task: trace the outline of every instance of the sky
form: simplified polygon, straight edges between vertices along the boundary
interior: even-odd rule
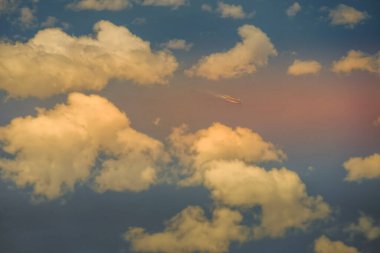
[[[373,0],[233,0],[218,1],[180,0],[0,0],[0,253],[132,253],[136,252],[193,253],[376,253],[380,247],[380,34],[380,2]]]

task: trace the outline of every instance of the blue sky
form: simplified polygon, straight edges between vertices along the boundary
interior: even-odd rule
[[[220,253],[275,252],[340,253],[375,253],[380,247],[380,145],[379,27],[380,2],[371,0],[303,1],[256,0],[248,1],[146,0],[24,0],[0,0],[0,252],[112,253],[145,252],[184,253],[197,252]],[[237,103],[233,103],[225,96],[232,96]]]

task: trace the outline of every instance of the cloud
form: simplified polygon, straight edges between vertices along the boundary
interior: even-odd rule
[[[177,8],[188,3],[188,0],[133,0],[135,1],[129,0],[81,0],[69,4],[68,6],[69,8],[77,11],[84,10],[93,10],[100,11],[104,10],[115,11],[119,11],[130,7],[134,4],[138,4],[146,6],[169,6],[175,8]]]
[[[221,17],[225,18],[242,19],[250,17],[254,16],[253,15],[253,13],[249,14],[245,13],[242,6],[240,5],[238,5],[226,4],[222,2],[218,2],[218,6],[217,11],[221,16]]]
[[[294,2],[286,11],[287,16],[292,17],[296,15],[300,10],[301,12],[301,6],[298,2]]]
[[[380,154],[376,153],[372,155],[367,157],[355,157],[351,158],[344,163],[343,165],[346,170],[347,170],[348,174],[345,179],[345,180],[350,181],[359,181],[363,179],[372,179],[379,178],[380,176]]]
[[[71,91],[88,90],[100,90],[112,79],[130,80],[139,84],[164,84],[177,68],[177,60],[167,51],[152,51],[149,43],[136,36],[123,26],[117,26],[107,21],[100,21],[94,25],[95,38],[90,36],[74,37],[69,35],[58,29],[47,29],[39,31],[29,42],[12,44],[0,41],[0,88],[8,92],[10,96],[19,97],[25,97],[29,96],[44,97]]]
[[[243,25],[237,30],[243,41],[238,43],[233,48],[227,51],[215,53],[204,57],[199,60],[198,63],[185,72],[190,76],[198,76],[212,80],[218,80],[222,78],[233,78],[256,72],[257,67],[267,65],[268,57],[277,55],[276,49],[275,49],[268,36],[258,28],[252,25]]]
[[[31,27],[31,26],[35,25],[36,18],[34,14],[35,11],[32,9],[28,7],[22,7],[20,10],[20,14],[19,21],[21,26],[25,28]]]
[[[284,235],[287,229],[294,228],[299,228],[304,229],[312,221],[326,218],[330,212],[330,208],[323,200],[321,196],[312,197],[307,195],[305,186],[297,174],[294,172],[285,168],[268,170],[255,166],[249,166],[240,161],[226,161],[218,160],[208,164],[204,177],[204,184],[211,192],[213,199],[219,203],[228,206],[245,208],[261,207],[261,223],[253,229],[254,235],[257,239],[264,236],[279,237]]]
[[[177,50],[183,50],[188,51],[192,48],[193,44],[186,41],[182,39],[172,39],[174,40],[170,40],[162,44],[161,46],[168,49]]]
[[[194,133],[188,133],[185,126],[174,129],[169,138],[171,152],[177,159],[183,168],[181,172],[190,177],[182,182],[184,185],[201,183],[206,164],[214,160],[224,160],[228,161],[237,159],[249,163],[259,163],[273,161],[281,161],[286,158],[286,154],[271,143],[266,141],[258,134],[247,128],[238,127],[234,129],[219,123],[215,123],[208,128],[200,130]]]
[[[332,71],[338,73],[349,73],[356,70],[359,71],[365,71],[373,73],[380,73],[380,53],[372,55],[368,55],[360,51],[350,50],[347,54],[347,56],[343,57],[339,60],[334,62],[332,67]]]
[[[202,3],[201,8],[202,11],[211,12],[213,11],[212,6],[208,4],[203,4]]]
[[[330,23],[333,25],[344,25],[349,27],[352,28],[363,21],[369,17],[367,13],[366,12],[362,12],[352,7],[348,6],[344,4],[339,4],[336,8],[329,11],[329,15]]]
[[[0,14],[3,13],[7,13],[12,12],[16,9],[18,5],[18,1],[16,0],[0,0]]]
[[[232,241],[245,242],[248,237],[248,228],[240,224],[243,218],[239,212],[230,210],[225,208],[219,208],[213,211],[213,217],[211,221],[206,218],[204,212],[200,207],[190,206],[178,214],[166,223],[166,227],[164,231],[150,234],[146,232],[143,228],[135,227],[131,228],[125,233],[124,238],[130,242],[133,250],[139,252],[154,252],[177,253],[204,252],[215,253],[228,252],[229,246]]]
[[[376,126],[380,126],[380,117],[378,117],[374,122],[375,127]]]
[[[142,0],[138,1],[143,5],[150,6],[169,6],[175,8],[177,8],[184,5],[188,4],[188,1],[186,0]]]
[[[356,248],[345,245],[343,242],[339,241],[333,241],[323,235],[315,241],[314,248],[315,253],[359,253],[359,252]]]
[[[101,10],[118,11],[124,9],[131,6],[131,4],[132,4],[130,0],[81,0],[68,4],[68,8],[79,11],[82,10],[92,10],[103,11]]]
[[[321,69],[322,67],[320,63],[314,60],[310,60],[306,61],[298,60],[296,59],[288,68],[287,73],[290,75],[298,76],[301,75],[314,74],[318,73]]]
[[[71,93],[66,104],[60,104],[49,110],[39,108],[36,116],[31,116],[16,118],[7,125],[0,128],[0,146],[3,152],[8,153],[8,158],[0,158],[0,167],[3,178],[13,181],[20,188],[31,186],[35,197],[53,199],[73,190],[76,184],[83,183],[94,177],[94,188],[101,192],[108,190],[123,191],[121,190],[143,191],[156,182],[157,166],[164,159],[165,154],[161,143],[131,128],[128,118],[106,99],[95,95],[88,96],[78,93]],[[100,168],[94,169],[95,163],[100,154],[102,158],[98,161]]]
[[[380,226],[376,226],[374,220],[369,216],[362,214],[361,215],[358,220],[357,224],[352,223],[347,227],[346,231],[347,231],[353,234],[361,234],[366,237],[367,240],[374,240],[380,238]]]

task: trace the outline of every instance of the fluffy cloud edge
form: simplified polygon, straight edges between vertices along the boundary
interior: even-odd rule
[[[46,97],[66,92],[86,90],[99,90],[106,86],[110,80],[115,79],[128,80],[140,85],[157,84],[166,84],[178,65],[175,57],[169,51],[160,51],[154,52],[150,47],[150,43],[133,34],[125,26],[118,26],[108,21],[101,20],[94,25],[95,37],[85,36],[77,37],[71,36],[56,28],[50,28],[39,31],[35,36],[25,43],[18,42],[14,44],[4,42],[0,43],[0,83],[0,88],[6,91],[12,97],[25,97],[29,96]]]
[[[213,211],[212,219],[208,220],[205,216],[203,209],[197,206],[189,206],[171,219],[166,223],[166,227],[163,232],[151,233],[147,233],[143,228],[137,227],[129,228],[123,238],[131,243],[131,248],[137,252],[163,252],[167,253],[188,252],[205,252],[216,253],[227,252],[232,241],[243,242],[248,239],[249,232],[248,228],[240,224],[243,218],[239,212],[224,208],[218,208]]]
[[[375,154],[365,157],[353,157],[344,162],[343,166],[344,168],[348,173],[348,174],[345,179],[347,182],[360,181],[366,179],[375,179],[380,177],[380,154],[376,153]]]
[[[243,41],[237,43],[234,47],[224,52],[215,53],[202,57],[197,63],[184,72],[189,76],[196,76],[212,80],[218,80],[226,78],[235,78],[256,72],[257,68],[266,65],[270,56],[276,56],[277,52],[269,37],[260,29],[252,25],[244,25],[238,28],[238,32],[242,40]]]
[[[86,95],[79,93],[73,93],[68,96],[67,103],[57,105],[49,110],[39,108],[37,116],[31,116],[15,118],[7,125],[0,128],[0,141],[2,151],[10,155],[10,158],[0,158],[1,177],[14,182],[17,187],[22,188],[31,185],[33,197],[48,200],[54,199],[74,190],[75,186],[79,184],[90,184],[98,192],[128,190],[137,192],[145,190],[155,183],[160,163],[164,162],[166,155],[160,142],[134,130],[130,125],[129,118],[106,99],[96,95]],[[97,157],[102,153],[103,157],[98,170],[93,170]]]

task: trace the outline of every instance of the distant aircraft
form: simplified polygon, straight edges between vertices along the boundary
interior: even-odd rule
[[[220,94],[209,91],[199,90],[197,90],[198,92],[205,93],[218,98],[224,100],[226,102],[234,104],[242,104],[242,101],[238,98],[233,97],[229,95]]]
[[[242,101],[240,99],[227,95],[218,94],[217,96],[216,94],[217,97],[222,99],[227,102],[235,104],[242,104]]]

